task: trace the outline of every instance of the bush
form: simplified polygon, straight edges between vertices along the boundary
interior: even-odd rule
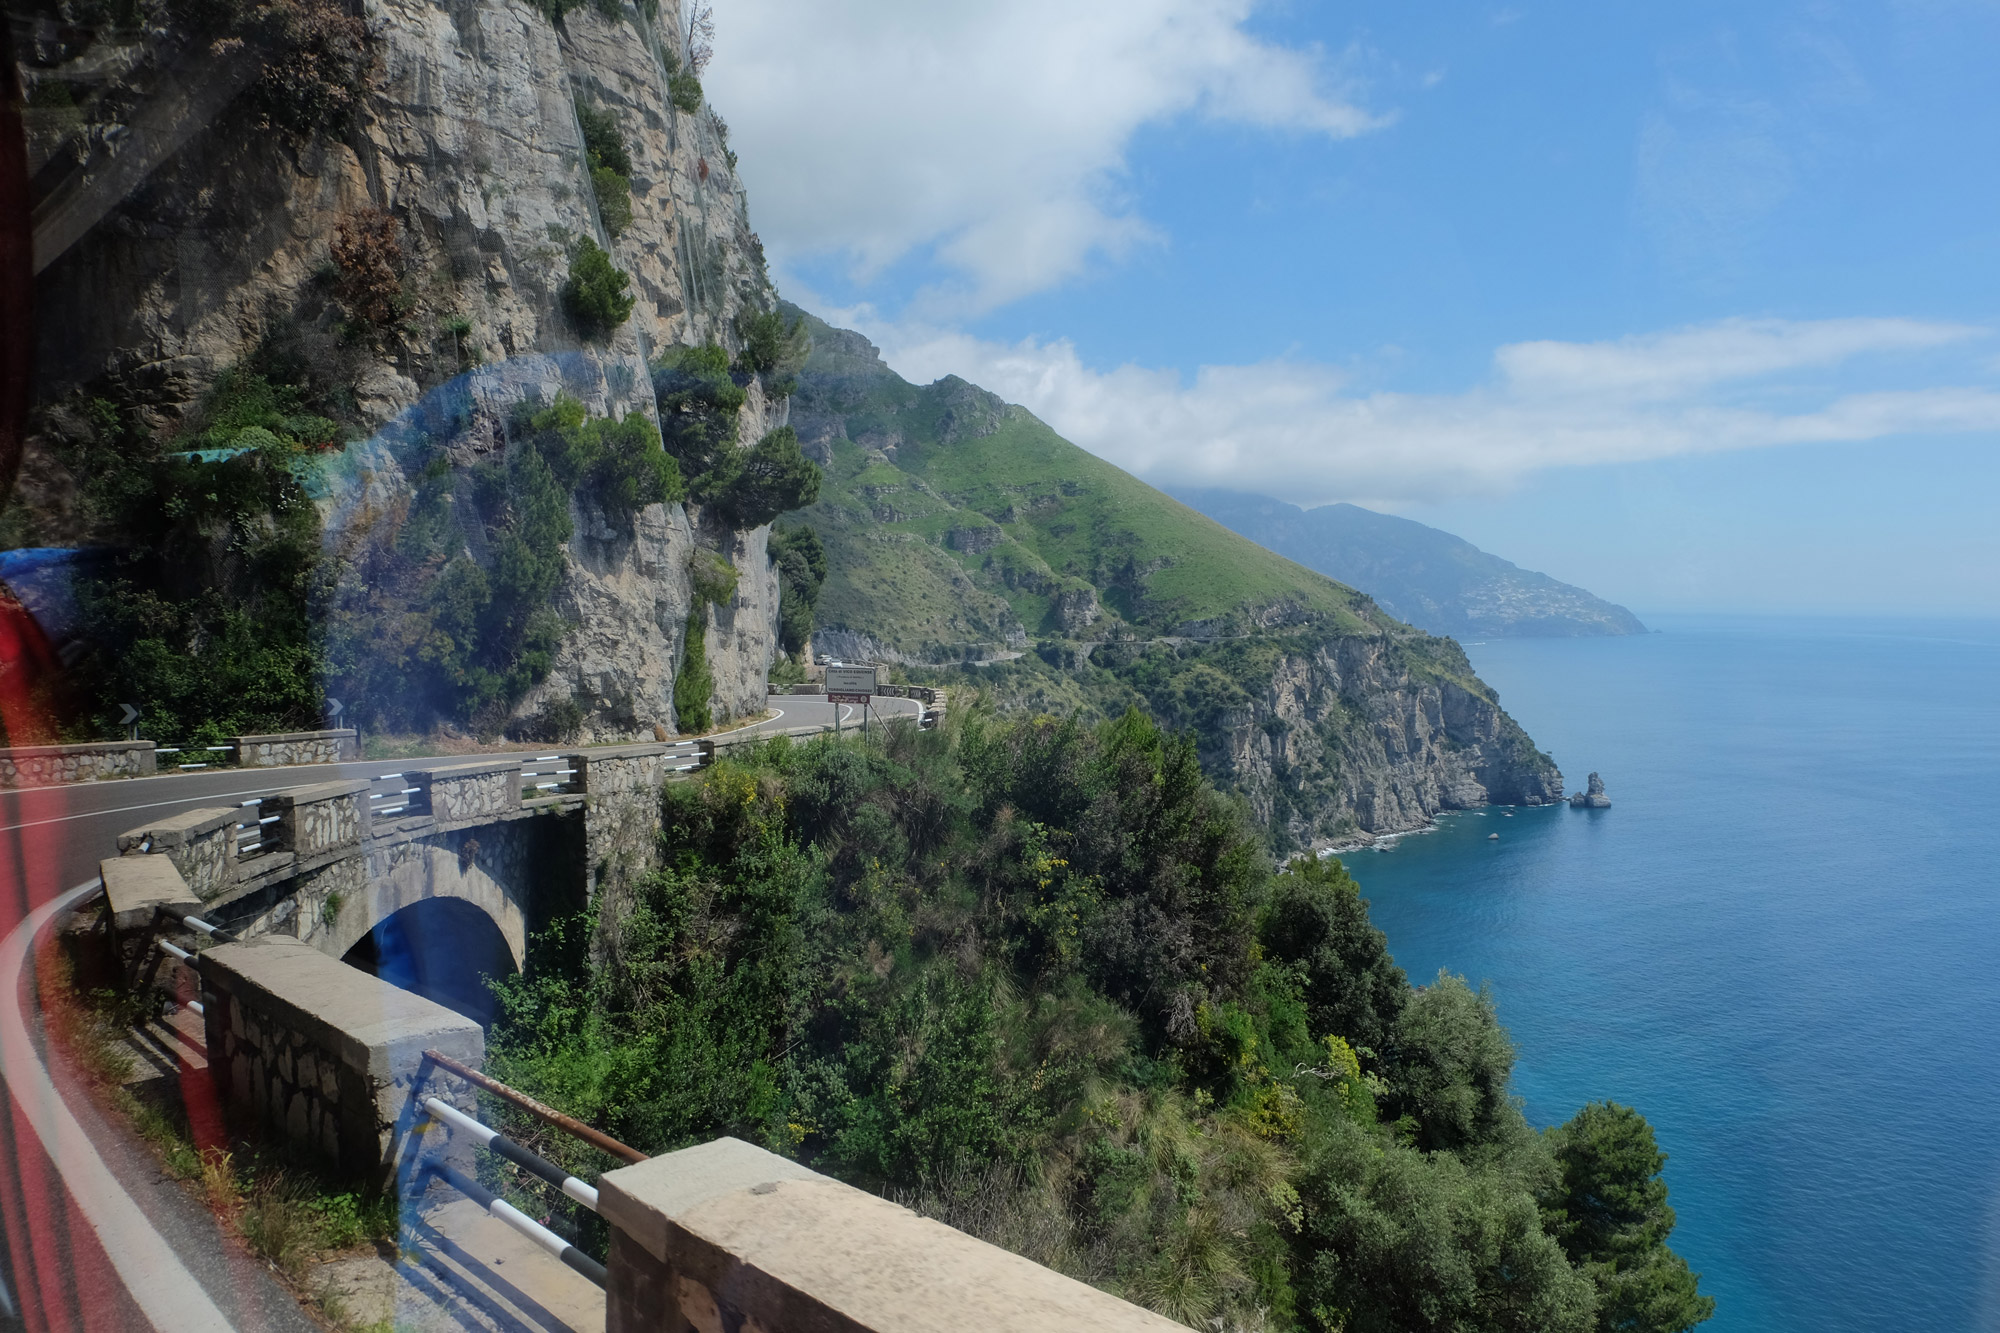
[[[348,127],[364,93],[372,57],[369,29],[363,20],[350,14],[340,0],[275,0],[253,11],[256,31],[247,35],[270,49],[257,92],[267,122],[303,138],[339,133]]]
[[[672,687],[677,729],[684,734],[706,731],[713,721],[711,703],[714,687],[713,674],[706,657],[705,642],[707,603],[698,598],[686,618],[682,659]]]
[[[777,566],[780,583],[780,643],[783,650],[796,656],[804,652],[813,630],[816,602],[828,571],[827,559],[824,546],[814,528],[802,525],[773,528],[767,548]]]
[[[652,371],[666,449],[675,456],[691,484],[699,481],[736,450],[737,418],[747,399],[746,390],[732,378],[729,354],[716,344],[676,348],[662,356]]]
[[[591,169],[591,178],[600,218],[608,234],[615,238],[630,227],[633,217],[633,209],[629,179],[608,167],[599,167]]]
[[[629,318],[636,300],[629,292],[630,276],[614,267],[608,254],[592,240],[584,238],[572,258],[569,277],[561,288],[561,303],[581,337],[591,341],[606,338]]]
[[[393,216],[370,207],[339,221],[330,253],[338,272],[333,291],[352,318],[385,325],[394,318],[402,293],[403,254],[396,237],[397,225]]]
[[[781,380],[794,378],[804,366],[812,353],[810,333],[802,317],[787,324],[781,312],[773,310],[739,317],[736,330],[744,343],[739,362],[747,371]]]
[[[822,477],[817,465],[803,455],[794,429],[786,425],[768,433],[752,448],[722,461],[709,479],[707,489],[716,496],[736,527],[749,528],[767,524],[783,513],[814,504],[818,497]]]
[[[1093,729],[1053,718],[1007,721],[958,708],[938,731],[879,725],[865,738],[767,741],[662,792],[661,868],[602,918],[582,917],[534,941],[527,971],[502,984],[506,1011],[488,1049],[495,1074],[654,1153],[727,1133],[761,1143],[1200,1327],[1587,1333],[1599,1295],[1556,1238],[1567,1211],[1555,1157],[1505,1097],[1505,1039],[1461,982],[1372,1007],[1394,1014],[1395,1055],[1367,1073],[1349,1044],[1310,1030],[1308,995],[1373,994],[1325,976],[1351,954],[1379,979],[1364,908],[1335,874],[1303,874],[1289,887],[1303,962],[1261,955],[1258,929],[1274,939],[1270,865],[1241,811],[1201,780],[1192,745],[1133,713]],[[1500,1109],[1494,1129],[1462,1151],[1408,1142],[1422,1126],[1378,1123],[1374,1096],[1450,1108],[1460,1086]],[[675,698],[696,705],[691,654]]]
[[[576,104],[576,113],[584,141],[587,161],[600,216],[608,232],[615,237],[629,227],[632,219],[631,183],[632,163],[614,112],[591,107],[579,100]]]
[[[703,100],[703,91],[698,77],[690,71],[681,71],[670,76],[668,83],[669,96],[673,105],[681,111],[691,115],[700,111]]]

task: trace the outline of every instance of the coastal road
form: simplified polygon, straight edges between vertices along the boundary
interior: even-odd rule
[[[312,1329],[287,1296],[221,1237],[209,1215],[161,1177],[148,1152],[110,1130],[69,1074],[44,1058],[32,957],[36,943],[60,913],[92,895],[99,860],[116,855],[117,834],[183,809],[244,803],[286,787],[344,778],[372,777],[482,756],[460,755],[262,769],[225,768],[0,792],[0,1080],[6,1083],[9,1114],[0,1117],[0,1330],[22,1320],[31,1326],[133,1329]],[[860,725],[861,709],[807,696],[778,696],[770,716],[716,737],[796,728]],[[920,703],[881,697],[875,716],[920,716]],[[542,755],[557,746],[519,751]]]
[[[100,859],[117,855],[116,835],[159,817],[198,807],[242,803],[287,787],[345,778],[374,777],[427,766],[470,761],[484,756],[471,754],[282,768],[226,768],[42,788],[0,791],[0,837],[19,849],[9,870],[28,873],[41,890],[19,899],[23,911],[47,901],[55,893],[94,876]],[[772,700],[773,717],[716,734],[714,738],[810,726],[828,730],[834,726],[836,706],[810,696],[779,696]],[[920,715],[922,705],[913,700],[883,697],[872,708],[876,718]],[[840,725],[844,729],[860,725],[862,710],[855,705],[839,705]],[[524,754],[543,754],[562,747],[520,750]]]

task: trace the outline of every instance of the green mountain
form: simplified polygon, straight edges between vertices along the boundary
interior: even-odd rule
[[[1223,490],[1181,490],[1176,492],[1188,505],[1264,547],[1363,590],[1394,615],[1431,632],[1463,637],[1572,637],[1638,634],[1647,630],[1630,611],[1549,576],[1521,568],[1458,537],[1417,522],[1344,503],[1305,509],[1266,497]]]
[[[1562,778],[1477,679],[1458,644],[1400,623],[1366,595],[1262,548],[1066,441],[1028,412],[954,376],[918,387],[892,372],[865,338],[806,316],[814,344],[792,400],[790,423],[826,475],[818,504],[793,516],[821,533],[829,565],[816,610],[815,650],[825,655],[902,664],[913,678],[981,687],[1004,707],[1103,716],[1137,705],[1168,726],[1195,731],[1207,772],[1241,792],[1282,849],[1420,827],[1440,810],[1496,802],[1538,803],[1559,797]]]

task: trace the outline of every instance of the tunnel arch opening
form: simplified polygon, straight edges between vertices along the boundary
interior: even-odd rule
[[[440,1003],[488,1027],[497,1016],[499,1006],[489,981],[516,974],[515,958],[498,924],[478,906],[456,898],[438,897],[419,900],[385,917],[347,951],[343,961],[381,979]]]

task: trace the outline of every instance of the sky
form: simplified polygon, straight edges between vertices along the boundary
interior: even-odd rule
[[[1640,610],[2000,615],[2000,130],[1990,55],[2000,47],[1997,0],[1887,0],[1883,3],[1255,3],[1251,0],[820,0],[717,0],[708,99],[725,118],[780,292],[835,323],[864,331],[915,382],[957,373],[1027,407],[1077,443],[1159,486],[1224,485],[1309,505],[1344,500],[1407,515]]]

